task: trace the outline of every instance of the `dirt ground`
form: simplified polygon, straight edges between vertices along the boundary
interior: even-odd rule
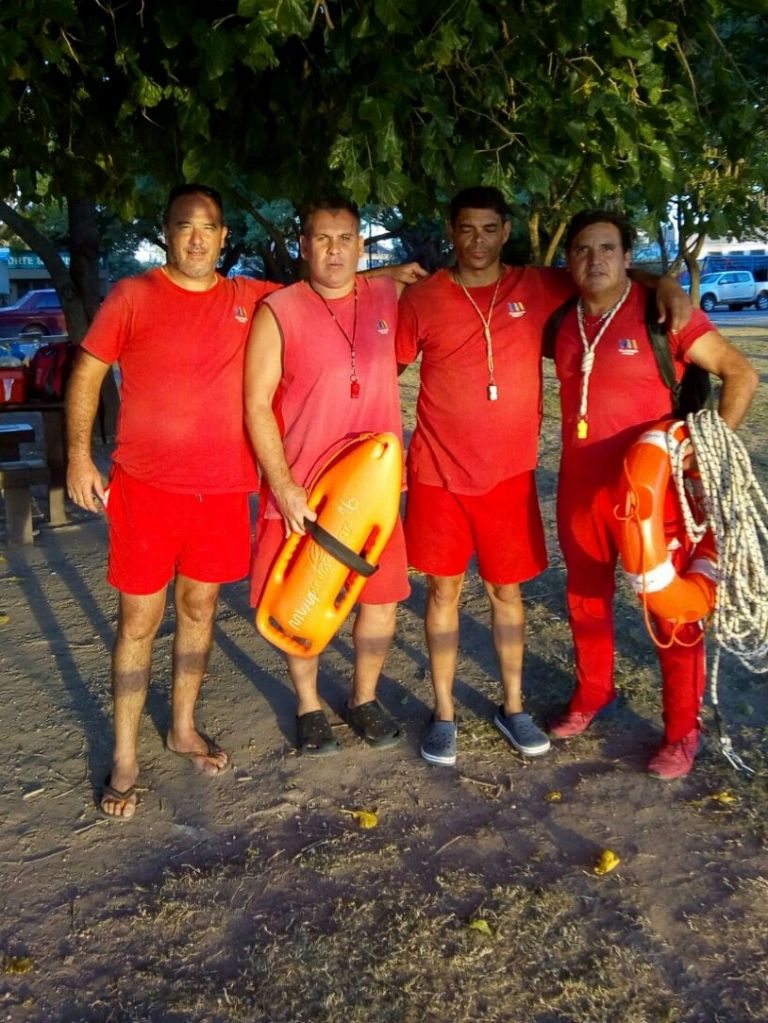
[[[355,738],[341,720],[353,657],[348,624],[324,655],[321,683],[343,751],[322,762],[299,758],[293,749],[293,697],[281,659],[253,630],[244,582],[224,589],[209,674],[199,706],[199,724],[232,752],[233,770],[218,780],[202,778],[184,761],[164,752],[173,625],[170,609],[157,643],[153,682],[141,738],[141,805],[131,823],[103,819],[95,806],[111,752],[109,668],[117,602],[104,580],[104,523],[75,509],[66,528],[41,526],[33,548],[0,551],[0,792],[0,967],[0,1021],[246,1023],[743,1023],[768,1020],[765,958],[768,918],[766,681],[726,656],[721,671],[721,699],[734,743],[757,773],[752,783],[735,773],[717,752],[713,732],[692,776],[667,785],[647,777],[643,765],[660,736],[658,684],[652,648],[635,601],[624,590],[617,604],[621,707],[583,736],[528,762],[513,752],[489,723],[499,696],[485,600],[475,573],[468,577],[461,621],[459,761],[455,769],[433,768],[418,758],[418,741],[431,709],[422,629],[423,579],[413,576],[413,596],[399,609],[399,630],[379,695],[403,724],[404,740],[398,749],[376,753]],[[529,642],[525,674],[529,708],[541,720],[565,703],[572,684],[572,655],[564,613],[562,565],[552,527],[558,427],[550,375],[540,483],[549,529],[551,568],[525,589]],[[732,334],[756,362],[763,383],[744,434],[761,484],[768,485],[768,336],[746,330]],[[617,868],[602,877],[592,872],[597,855],[608,848],[621,859]],[[407,415],[412,423],[415,376],[402,384]],[[362,828],[358,810],[375,812],[376,827]]]

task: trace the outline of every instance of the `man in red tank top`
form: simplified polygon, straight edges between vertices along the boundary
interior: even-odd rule
[[[254,319],[247,350],[245,384],[246,421],[268,488],[263,489],[252,571],[251,603],[258,605],[270,567],[288,531],[304,534],[304,520],[317,518],[307,503],[307,484],[341,442],[359,433],[387,431],[402,436],[394,342],[398,296],[404,285],[388,277],[362,277],[355,272],[363,250],[357,207],[343,200],[333,200],[316,205],[303,220],[300,249],[309,267],[309,280],[285,289],[260,308]],[[353,685],[345,713],[349,722],[372,746],[393,746],[399,739],[399,728],[376,698],[376,686],[394,633],[396,604],[410,593],[402,528],[400,521],[383,552],[377,573],[368,580],[360,596],[360,608],[354,627],[355,664]],[[297,726],[299,748],[304,755],[321,756],[337,752],[339,747],[320,702],[317,686],[318,658],[305,659],[287,655],[289,673],[298,697]],[[410,267],[411,280],[422,271]]]

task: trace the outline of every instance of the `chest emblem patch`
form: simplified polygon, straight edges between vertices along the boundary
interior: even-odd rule
[[[639,353],[639,348],[637,340],[633,338],[626,338],[618,340],[617,347],[620,354],[625,355],[635,355]]]
[[[382,319],[378,321],[376,329],[379,334],[385,335],[389,333],[389,326],[387,321]]]
[[[513,318],[518,318],[524,316],[526,313],[525,305],[521,302],[507,302],[508,315]]]
[[[240,323],[246,323],[248,320],[248,316],[246,308],[242,306],[235,307],[234,316],[236,320]]]

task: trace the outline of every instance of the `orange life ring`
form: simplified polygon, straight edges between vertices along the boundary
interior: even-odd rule
[[[320,653],[341,625],[357,599],[369,575],[376,570],[380,555],[396,526],[402,482],[403,454],[399,439],[392,433],[363,434],[344,445],[321,469],[309,487],[308,505],[316,512],[320,534],[317,540],[310,534],[290,534],[274,561],[256,615],[256,626],[261,635],[285,652],[306,659]]]
[[[616,514],[620,521],[619,548],[622,565],[634,590],[645,602],[649,610],[661,618],[680,624],[698,621],[709,616],[715,609],[718,559],[714,538],[709,530],[696,546],[686,571],[679,575],[672,562],[664,532],[664,502],[671,474],[671,453],[689,438],[685,423],[662,420],[649,427],[630,448],[625,457]]]

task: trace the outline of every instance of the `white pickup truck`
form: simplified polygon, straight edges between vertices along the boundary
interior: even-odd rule
[[[756,282],[751,271],[729,270],[704,274],[700,280],[700,306],[706,312],[711,312],[718,305],[726,305],[732,310],[739,310],[749,306],[754,306],[760,310],[768,310],[768,282]],[[685,290],[690,290],[689,285]]]

